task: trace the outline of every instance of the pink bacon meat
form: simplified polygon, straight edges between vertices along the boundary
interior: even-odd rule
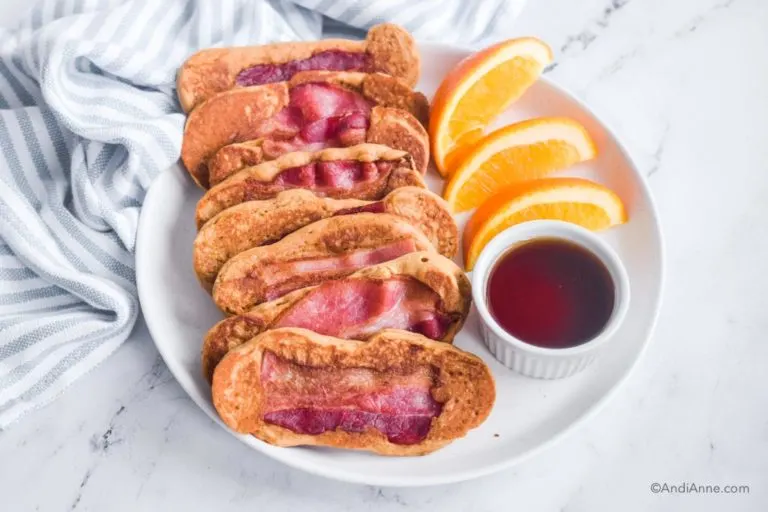
[[[296,188],[305,188],[310,189],[319,196],[353,195],[354,190],[359,187],[365,187],[378,181],[383,188],[394,164],[388,161],[364,162],[353,160],[338,161],[314,162],[303,166],[286,169],[279,173],[272,181],[266,182],[251,178],[245,180],[244,187],[246,200],[260,198],[276,194],[281,191]]]
[[[306,71],[324,70],[331,71],[361,71],[366,72],[371,69],[369,54],[358,52],[349,52],[338,50],[327,50],[313,55],[309,58],[291,61],[280,64],[260,64],[245,69],[237,75],[236,82],[238,86],[251,86],[286,81],[293,77],[297,72]]]
[[[301,327],[326,335],[351,339],[364,338],[382,329],[393,328],[415,332],[436,340],[442,339],[455,319],[441,312],[442,301],[436,292],[417,280],[410,278],[394,278],[385,280],[351,279],[326,282],[306,295],[284,314],[272,327]]]
[[[273,118],[264,123],[258,131],[260,137],[269,137],[262,148],[273,159],[286,152],[304,148],[317,150],[329,147],[347,146],[364,142],[372,106],[370,102],[356,92],[326,83],[304,83],[291,88],[290,93],[289,105]]]
[[[254,138],[263,140],[261,147],[266,159],[275,159],[284,154],[295,151],[316,151],[331,147],[348,147],[365,142],[367,130],[369,126],[372,104],[361,95],[342,87],[324,83],[304,83],[291,88],[289,104],[275,116],[265,122],[254,131]],[[220,183],[228,175],[211,175],[211,184]]]
[[[358,250],[345,255],[330,257],[295,261],[283,263],[261,278],[264,283],[271,288],[266,295],[267,300],[273,300],[299,288],[310,285],[305,281],[298,283],[291,280],[292,275],[311,276],[310,281],[318,282],[341,277],[348,275],[361,268],[392,260],[416,250],[416,246],[411,238],[398,241],[371,249]]]
[[[335,212],[334,215],[335,216],[347,215],[361,213],[385,213],[385,206],[383,201],[377,201],[369,204],[356,207],[341,209]]]
[[[264,421],[301,434],[315,435],[338,429],[348,432],[363,432],[371,427],[385,435],[391,443],[406,445],[418,443],[428,435],[432,420],[442,412],[442,405],[433,399],[430,392],[436,377],[436,370],[429,366],[418,366],[411,368],[393,369],[385,373],[366,368],[333,369],[309,367],[287,361],[270,352],[265,352],[262,360],[261,379],[265,394]]]

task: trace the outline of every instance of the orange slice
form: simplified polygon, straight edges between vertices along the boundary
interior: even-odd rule
[[[545,178],[520,183],[506,188],[488,200],[474,214],[465,227],[463,239],[465,267],[468,271],[472,269],[481,251],[492,238],[508,227],[527,221],[543,219],[560,220],[574,223],[595,231],[604,229],[626,222],[627,216],[625,208],[619,197],[608,188],[588,180],[579,178]]]
[[[539,77],[544,67],[552,61],[552,52],[546,44],[536,38],[522,38],[501,42],[466,58],[447,74],[436,93],[431,106],[429,131],[431,135],[432,153],[439,171],[444,177],[448,176],[462,149],[468,147],[482,136],[483,129],[497,116],[522,95]]]
[[[502,187],[526,180],[542,177],[554,171],[563,169],[596,156],[597,152],[595,145],[585,128],[575,121],[565,118],[542,118],[525,121],[508,126],[491,133],[475,145],[462,161],[447,183],[444,192],[444,197],[456,214],[477,207]]]

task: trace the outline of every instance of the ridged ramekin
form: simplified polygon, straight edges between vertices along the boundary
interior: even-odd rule
[[[574,375],[593,363],[624,320],[629,307],[630,289],[627,272],[615,251],[596,234],[577,225],[560,221],[541,220],[522,223],[507,229],[493,238],[482,251],[475,265],[472,276],[473,300],[479,313],[482,338],[493,355],[505,366],[525,376],[543,379],[557,379]],[[608,270],[615,286],[614,309],[604,329],[593,339],[575,347],[558,349],[541,347],[529,344],[513,336],[502,328],[489,312],[487,301],[487,285],[490,274],[499,257],[512,247],[538,238],[561,239],[579,245],[599,258]]]

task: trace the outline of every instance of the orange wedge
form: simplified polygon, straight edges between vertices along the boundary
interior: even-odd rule
[[[433,157],[440,173],[445,177],[449,175],[461,152],[481,137],[485,127],[524,93],[539,77],[544,67],[552,61],[552,52],[546,44],[536,38],[522,38],[501,42],[466,58],[447,74],[436,93],[431,106],[429,132],[431,136]]]
[[[595,231],[604,229],[626,222],[627,216],[625,208],[619,197],[608,188],[588,180],[579,178],[546,178],[519,183],[506,188],[488,200],[474,214],[465,227],[463,239],[465,267],[468,271],[472,269],[481,251],[492,238],[505,229],[521,222],[544,219],[568,221]]]
[[[543,118],[525,121],[510,125],[493,132],[474,145],[462,161],[447,183],[444,192],[444,197],[454,212],[458,213],[477,207],[501,188],[518,182],[542,177],[554,171],[563,169],[596,156],[597,152],[595,145],[585,128],[575,121],[567,118]]]

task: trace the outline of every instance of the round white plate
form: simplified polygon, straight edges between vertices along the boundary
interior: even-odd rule
[[[646,347],[659,310],[663,276],[662,241],[656,212],[648,187],[628,155],[611,131],[583,104],[546,79],[541,79],[496,123],[502,125],[517,120],[540,116],[568,116],[585,124],[599,148],[600,157],[565,174],[591,177],[609,186],[621,196],[629,209],[630,222],[603,235],[622,257],[630,277],[632,294],[630,311],[606,354],[583,373],[561,381],[539,381],[517,375],[496,362],[482,343],[474,311],[456,340],[456,346],[479,355],[488,363],[496,379],[497,397],[492,413],[482,426],[436,453],[421,457],[402,458],[382,457],[366,453],[318,448],[277,448],[249,436],[234,434],[246,445],[287,464],[312,473],[346,481],[385,486],[417,486],[460,481],[484,475],[512,465],[558,439],[602,405],[628,375]],[[194,210],[201,193],[181,166],[173,166],[157,178],[147,195],[141,215],[137,244],[137,276],[140,299],[146,322],[161,355],[179,383],[209,416],[219,422],[210,397],[210,387],[202,376],[199,358],[202,335],[222,317],[194,276],[191,259],[192,245],[195,234]],[[423,77],[417,88],[431,96],[446,72],[468,53],[464,50],[436,45],[422,45]],[[430,175],[432,189],[439,192],[441,183],[432,169]]]

